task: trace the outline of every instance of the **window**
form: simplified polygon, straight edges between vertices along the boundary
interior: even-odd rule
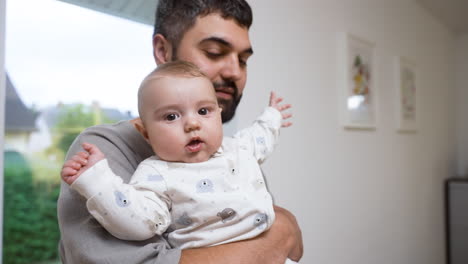
[[[112,122],[137,116],[137,90],[141,81],[155,66],[151,44],[152,27],[89,10],[55,0],[9,0],[6,6],[6,67],[7,72],[4,165],[4,206],[3,263],[59,263],[57,248],[59,233],[56,218],[56,200],[58,196],[60,181],[60,171],[66,151],[76,135],[85,127],[104,122]]]

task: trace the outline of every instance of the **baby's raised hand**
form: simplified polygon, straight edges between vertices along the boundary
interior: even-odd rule
[[[280,104],[283,100],[283,98],[279,97],[274,93],[276,92],[272,92],[271,91],[270,96],[269,106],[274,108],[278,110],[282,115],[283,120],[290,118],[293,115],[290,113],[285,113],[284,111],[292,107],[291,104]],[[292,122],[287,121],[283,121],[285,122],[282,122],[282,127],[288,127],[292,125]]]
[[[91,167],[99,161],[105,158],[104,154],[100,151],[98,147],[92,144],[87,143],[83,143],[82,146],[85,151],[81,151],[76,154],[64,163],[61,173],[61,177],[63,181],[70,185],[86,170]]]

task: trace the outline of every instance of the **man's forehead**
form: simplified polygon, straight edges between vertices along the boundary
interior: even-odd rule
[[[193,27],[188,31],[196,31],[199,35],[200,41],[205,39],[212,38],[222,39],[228,42],[233,42],[242,39],[246,45],[250,46],[249,29],[241,25],[232,18],[224,18],[215,12],[211,14],[197,17],[196,21]]]

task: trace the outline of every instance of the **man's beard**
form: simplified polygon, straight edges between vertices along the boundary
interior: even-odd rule
[[[222,110],[221,115],[223,124],[224,123],[230,121],[234,117],[237,107],[240,102],[242,95],[241,95],[236,98],[234,98],[230,100],[220,99],[218,97],[218,102]]]
[[[235,91],[234,92],[231,99],[216,98],[218,99],[218,103],[222,109],[221,115],[223,124],[224,123],[230,121],[234,117],[237,107],[240,102],[242,95],[240,95],[239,96],[237,87],[235,83],[231,81],[224,81],[220,82],[214,82],[213,85],[216,92],[217,88],[220,88],[222,87],[227,88],[231,88]]]

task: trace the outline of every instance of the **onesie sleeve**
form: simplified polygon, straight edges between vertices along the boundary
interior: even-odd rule
[[[252,125],[238,132],[233,137],[238,140],[240,145],[252,151],[253,154],[260,164],[271,154],[278,141],[281,126],[282,116],[278,110],[272,107],[267,107],[261,115],[256,119]]]
[[[158,182],[159,186],[153,185],[148,187],[142,182],[132,180],[135,179],[140,179],[146,175],[153,175],[148,166],[143,166],[144,162],[138,167],[129,184],[123,183],[122,179],[114,174],[108,165],[107,160],[105,159],[100,161],[83,173],[71,186],[87,199],[86,205],[90,213],[106,230],[119,239],[128,240],[145,240],[156,235],[160,235],[167,229],[171,222],[169,210],[170,202],[164,193],[166,186],[163,180]]]

